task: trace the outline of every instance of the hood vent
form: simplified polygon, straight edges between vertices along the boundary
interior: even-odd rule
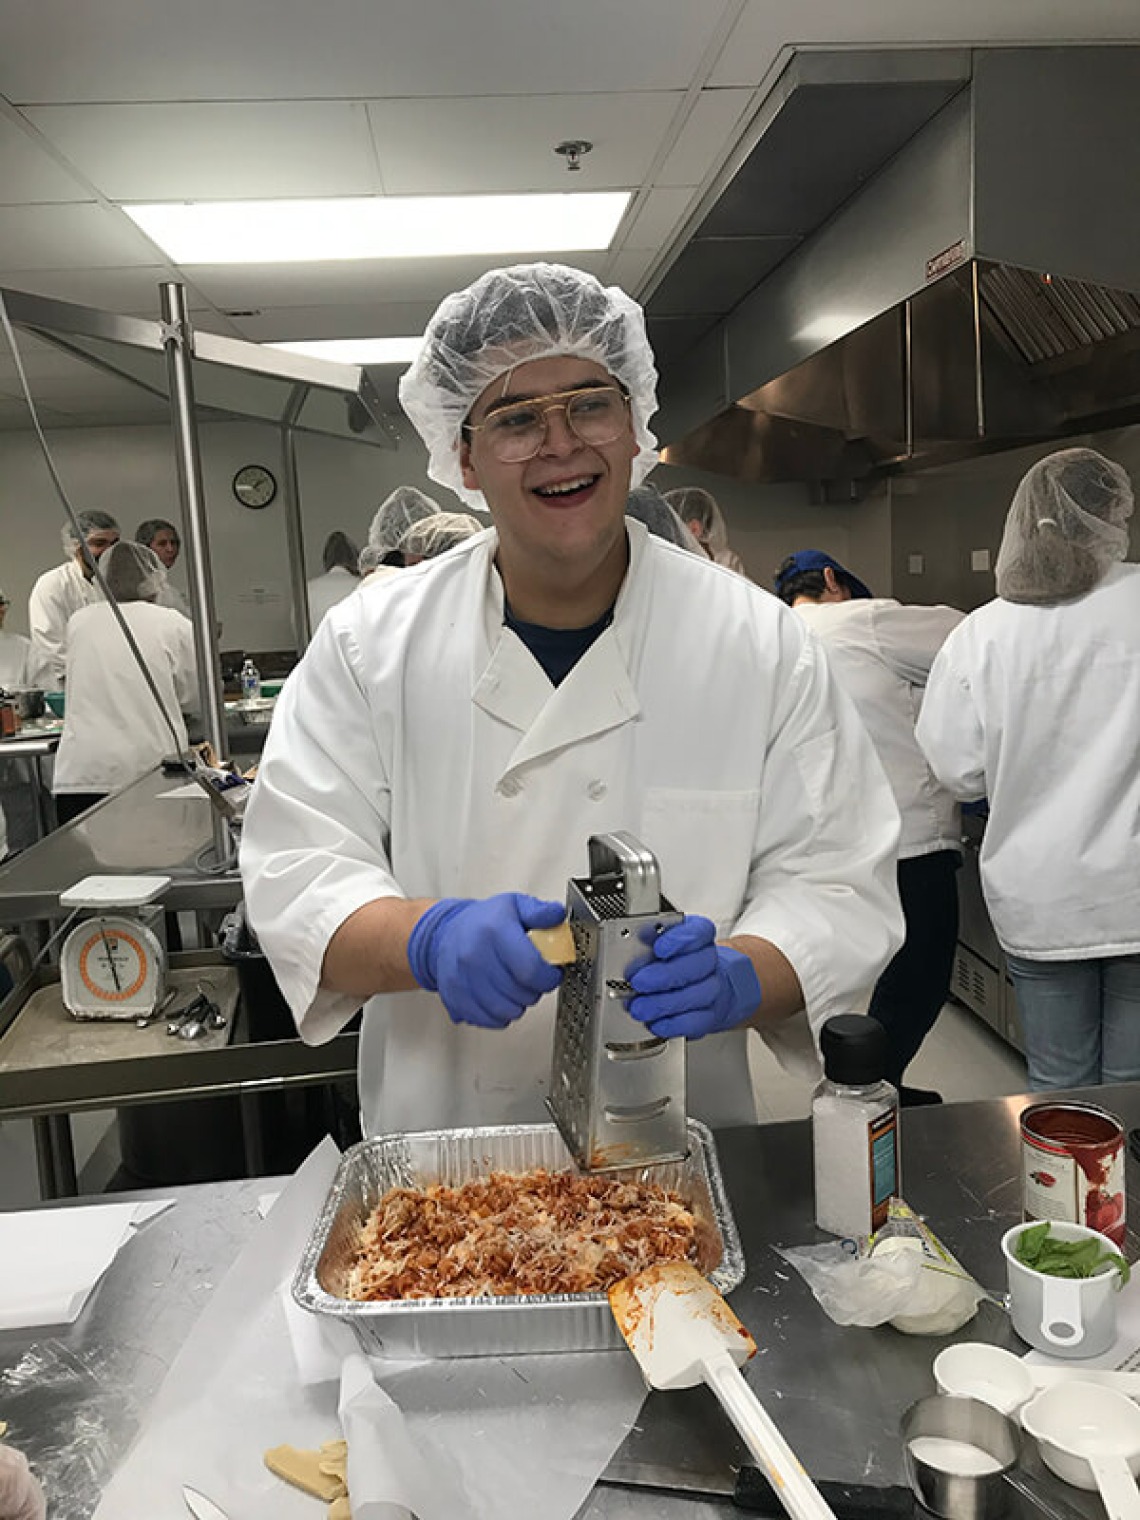
[[[1070,354],[1081,348],[1140,329],[1140,300],[1134,295],[1048,274],[1039,275],[1019,268],[997,265],[984,269],[979,284],[984,321],[1028,365]]]

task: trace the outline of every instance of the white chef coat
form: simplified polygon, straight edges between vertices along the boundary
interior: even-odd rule
[[[1044,607],[994,600],[968,616],[947,641],[934,664],[917,729],[917,737],[938,777],[963,800],[989,796],[990,813],[980,854],[981,879],[996,933],[1006,952],[1035,960],[1068,960],[1140,953],[1140,566],[1115,565],[1092,591],[1065,603]]]
[[[900,860],[944,850],[961,848],[960,810],[954,797],[934,776],[915,738],[915,726],[932,663],[947,636],[963,619],[965,614],[951,607],[906,605],[889,598],[853,598],[838,603],[799,602],[794,609],[823,642],[837,679],[854,702],[886,772],[903,821],[898,856]]]
[[[355,595],[330,612],[279,699],[243,828],[241,860],[249,917],[307,1041],[331,1039],[358,1001],[318,986],[324,952],[334,932],[357,908],[379,897],[483,896],[515,889],[562,901],[569,877],[586,875],[589,835],[628,829],[657,855],[665,895],[683,909],[713,918],[721,935],[754,934],[776,943],[799,974],[813,1025],[852,1006],[901,943],[902,921],[893,877],[899,820],[885,777],[851,704],[837,691],[816,644],[778,601],[746,580],[648,534],[641,523],[627,522],[632,559],[609,625],[556,689],[517,635],[505,627],[494,530],[388,580],[381,595]],[[361,1050],[361,1099],[367,1132],[539,1120],[550,1069],[555,996],[548,996],[505,1031],[452,1023],[434,995],[421,990],[372,998],[365,1011]],[[713,1124],[755,1121],[743,1028],[689,1044],[689,1111]],[[806,1019],[783,1040],[813,1051]]]
[[[67,696],[64,726],[55,762],[53,790],[58,794],[72,792],[106,793],[120,789],[145,774],[175,748],[174,738],[165,724],[110,605],[104,602],[77,611],[70,624],[67,663]],[[154,679],[183,749],[188,741],[182,711],[196,708],[198,696],[192,625],[179,612],[147,602],[134,601],[121,604],[121,610]]]
[[[102,598],[96,584],[85,577],[77,561],[72,559],[45,572],[36,580],[29,597],[29,629],[33,641],[46,650],[52,661],[53,678],[57,685],[62,685],[66,672],[67,629],[70,618],[76,611]]]
[[[54,689],[54,664],[49,652],[21,635],[0,630],[0,687],[10,690],[14,688],[35,688]]]
[[[329,609],[358,589],[361,583],[360,578],[344,567],[334,566],[330,571],[307,581],[307,594],[311,629],[315,631]]]

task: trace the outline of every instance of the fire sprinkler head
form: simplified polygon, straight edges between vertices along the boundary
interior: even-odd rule
[[[554,151],[566,159],[566,166],[568,171],[578,171],[581,166],[580,159],[592,150],[593,143],[583,140],[566,140],[555,146]]]

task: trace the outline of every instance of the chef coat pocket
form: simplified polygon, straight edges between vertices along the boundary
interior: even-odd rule
[[[648,789],[643,798],[641,841],[655,854],[660,865],[662,893],[681,911],[703,914],[715,922],[719,933],[729,932],[742,911],[750,871],[761,796],[760,790],[716,791],[656,787]]]

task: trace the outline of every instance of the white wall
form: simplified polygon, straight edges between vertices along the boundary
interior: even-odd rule
[[[199,428],[215,598],[223,625],[222,648],[260,650],[292,647],[287,539],[281,491],[268,509],[250,512],[232,494],[231,481],[239,466],[256,462],[270,467],[280,484],[279,435],[273,427],[249,423],[208,422]],[[341,529],[362,545],[375,507],[398,484],[413,484],[435,496],[446,509],[457,509],[458,499],[426,479],[426,452],[408,429],[396,451],[299,433],[297,450],[308,575],[320,574],[322,546],[329,531]],[[172,437],[167,426],[61,429],[49,434],[49,443],[66,488],[76,508],[98,508],[113,514],[128,537],[144,519],[157,516],[180,521]],[[64,518],[33,433],[23,431],[0,433],[0,583],[13,601],[6,625],[10,631],[27,633],[27,595],[37,575],[61,559],[59,530]],[[176,566],[172,578],[185,588],[185,566]]]

